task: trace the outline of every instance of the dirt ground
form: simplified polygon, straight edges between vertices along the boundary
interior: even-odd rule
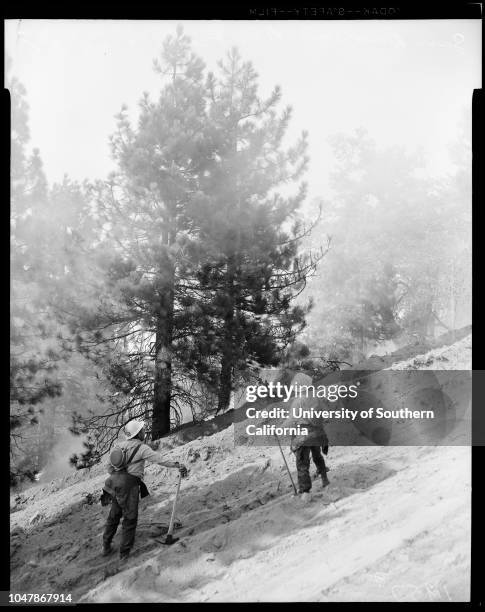
[[[372,445],[331,447],[328,457],[330,486],[324,490],[316,479],[310,504],[293,497],[279,448],[235,446],[233,425],[174,447],[166,453],[167,459],[183,461],[191,471],[182,482],[177,518],[184,525],[178,532],[179,542],[168,548],[154,538],[161,524],[168,522],[177,473],[155,465],[147,467],[146,482],[152,495],[141,501],[136,543],[127,566],[117,573],[117,555],[107,561],[100,556],[102,531],[108,510],[97,501],[106,475],[102,466],[31,488],[11,497],[11,588],[17,592],[73,593],[73,601],[99,602],[292,601],[466,601],[469,597],[470,551],[470,446],[456,446],[452,435],[448,446],[378,447]],[[393,369],[470,369],[471,336],[456,343],[393,365]],[[285,454],[294,474],[294,458],[287,448]]]

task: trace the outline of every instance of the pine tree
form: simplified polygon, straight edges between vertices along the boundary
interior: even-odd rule
[[[303,327],[307,307],[292,305],[293,299],[303,290],[307,276],[314,270],[320,255],[299,254],[299,242],[305,233],[297,214],[306,192],[306,185],[300,182],[294,195],[282,195],[278,190],[288,191],[288,187],[300,180],[308,164],[306,132],[293,147],[285,149],[282,144],[291,115],[291,108],[287,107],[278,115],[277,108],[281,98],[281,90],[277,86],[267,100],[258,97],[258,76],[250,62],[243,62],[237,49],[232,49],[219,65],[219,77],[209,74],[208,81],[211,137],[215,147],[213,162],[200,181],[203,194],[192,214],[198,219],[199,239],[204,244],[202,265],[199,280],[203,289],[213,294],[205,307],[215,330],[211,340],[211,350],[221,356],[218,389],[218,412],[227,409],[236,374],[247,372],[250,364],[275,365],[283,349]]]
[[[96,259],[106,272],[103,294],[96,308],[87,308],[79,320],[78,332],[79,347],[102,365],[117,394],[112,412],[118,430],[128,419],[143,416],[149,419],[152,438],[166,434],[181,415],[173,410],[174,404],[187,398],[186,379],[194,365],[189,360],[190,339],[200,325],[191,290],[191,265],[187,258],[187,247],[192,231],[189,209],[198,192],[198,181],[210,157],[211,141],[206,136],[205,92],[202,61],[191,52],[189,39],[179,27],[175,36],[171,36],[164,42],[160,60],[155,60],[154,67],[166,82],[156,103],[146,93],[141,100],[138,124],[132,127],[125,106],[118,115],[118,128],[111,140],[112,152],[119,168],[106,182],[99,182],[92,187],[92,201],[104,229],[103,242],[97,245]]]
[[[76,332],[79,348],[100,366],[113,388],[104,413],[87,420],[81,418],[74,426],[90,434],[87,451],[77,465],[85,465],[102,455],[127,421],[142,416],[149,421],[153,440],[165,434],[180,421],[183,407],[198,405],[199,414],[208,414],[214,393],[218,395],[218,409],[225,410],[236,375],[246,374],[254,364],[276,364],[280,352],[303,326],[306,307],[292,305],[293,298],[303,290],[307,276],[315,267],[319,256],[299,253],[299,240],[305,233],[297,212],[306,192],[302,183],[294,196],[280,195],[275,189],[299,180],[307,164],[305,133],[296,145],[284,151],[282,142],[290,116],[289,108],[278,116],[275,109],[281,94],[277,88],[266,102],[257,96],[257,76],[250,64],[242,64],[236,52],[230,55],[231,66],[221,63],[222,78],[204,77],[204,63],[190,51],[190,40],[179,27],[176,36],[167,38],[155,67],[166,82],[156,103],[144,94],[136,127],[131,126],[126,108],[118,115],[118,129],[111,142],[118,169],[106,182],[97,182],[91,189],[91,207],[99,215],[102,239],[96,243],[91,255],[105,275],[93,289],[99,295],[94,306],[87,295],[78,311]]]

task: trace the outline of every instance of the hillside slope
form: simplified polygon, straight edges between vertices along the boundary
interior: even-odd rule
[[[107,563],[100,557],[101,535],[107,510],[95,502],[105,476],[102,467],[25,491],[12,502],[12,590],[20,592],[72,592],[74,601],[194,602],[209,601],[466,601],[469,597],[470,547],[470,447],[408,447],[342,446],[329,449],[330,485],[324,492],[315,481],[313,500],[306,505],[293,495],[279,450],[273,447],[233,447],[233,426],[168,450],[167,458],[183,461],[190,469],[189,478],[183,481],[177,518],[183,523],[178,544],[166,548],[150,536],[157,532],[156,523],[168,522],[175,479],[174,472],[155,466],[148,467],[146,481],[152,495],[141,503],[136,544],[127,567],[115,575],[116,559]],[[393,365],[393,369],[413,368],[454,369],[471,367],[471,336],[456,343]],[[285,449],[290,466],[294,470],[294,457]]]

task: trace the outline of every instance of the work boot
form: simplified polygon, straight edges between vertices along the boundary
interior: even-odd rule
[[[303,503],[307,503],[311,501],[311,494],[308,490],[307,492],[303,492],[301,495],[301,499]]]
[[[102,556],[105,557],[109,556],[113,551],[111,544],[107,544],[109,545],[103,545],[103,549]]]
[[[325,474],[321,474],[322,486],[324,488],[328,486],[330,484],[327,476],[326,473]]]
[[[129,553],[122,553],[124,554],[120,554],[120,558],[119,562],[121,566],[126,565],[127,562],[129,558]]]

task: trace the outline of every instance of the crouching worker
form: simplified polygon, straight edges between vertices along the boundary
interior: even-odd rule
[[[120,550],[120,560],[126,560],[134,543],[138,516],[138,504],[140,495],[144,497],[149,494],[143,481],[145,461],[156,463],[165,467],[178,469],[183,477],[187,475],[187,469],[181,464],[164,460],[161,455],[153,450],[144,442],[145,434],[143,421],[133,420],[126,425],[124,429],[126,440],[118,443],[111,453],[108,468],[111,475],[106,481],[101,499],[102,504],[107,505],[111,500],[111,506],[103,535],[103,556],[108,556],[112,551],[111,542],[123,517]]]
[[[310,454],[320,476],[323,487],[329,486],[329,481],[327,475],[327,469],[323,455],[328,453],[328,438],[324,428],[323,421],[320,417],[303,416],[293,416],[289,420],[285,422],[285,426],[291,424],[292,426],[299,425],[301,429],[305,428],[309,432],[305,435],[297,435],[292,437],[290,448],[294,452],[296,459],[296,463],[298,483],[298,493],[302,495],[302,500],[308,500],[312,486],[310,474]],[[300,410],[309,411],[311,408],[318,409],[318,400],[311,398],[305,398],[292,403],[297,415],[299,414]]]

